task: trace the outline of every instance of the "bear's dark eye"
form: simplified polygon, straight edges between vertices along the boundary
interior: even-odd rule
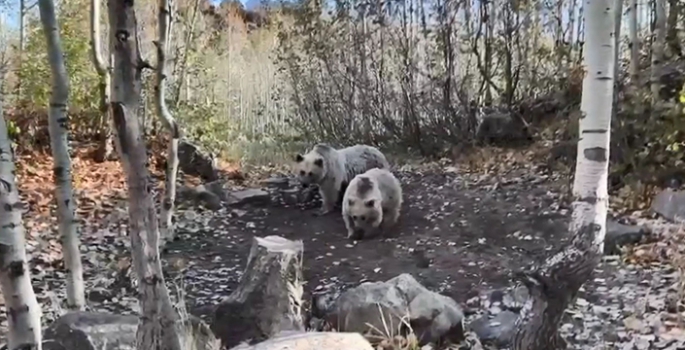
[[[361,216],[360,218],[363,222],[364,220],[365,222],[366,218],[365,216]]]
[[[355,215],[353,215],[352,218],[353,220],[357,220],[357,216]]]
[[[308,176],[311,176],[309,177],[313,176],[313,172],[310,171],[308,174]]]
[[[304,176],[305,175],[305,171],[301,170],[303,171],[300,171],[300,175]]]

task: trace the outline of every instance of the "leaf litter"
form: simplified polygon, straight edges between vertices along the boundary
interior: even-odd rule
[[[571,213],[564,192],[568,187],[568,179],[558,175],[542,175],[534,160],[538,155],[533,152],[491,151],[488,162],[465,162],[468,166],[456,166],[444,161],[400,168],[402,180],[407,183],[408,227],[403,228],[401,237],[388,239],[372,249],[364,242],[347,242],[329,231],[316,229],[305,243],[305,266],[308,279],[307,291],[355,285],[361,281],[386,279],[398,274],[398,267],[387,260],[422,261],[421,267],[409,268],[430,288],[451,296],[463,304],[473,292],[481,293],[510,284],[510,267],[539,260],[564,241],[566,237],[540,234],[552,227],[536,223],[524,223],[514,227],[500,240],[468,234],[479,229],[474,217],[501,218],[501,225],[506,226],[516,216],[532,217],[534,213],[565,225]],[[674,349],[685,346],[685,309],[682,304],[681,265],[682,230],[674,225],[638,213],[631,216],[642,225],[651,225],[658,237],[654,241],[627,249],[624,257],[605,257],[594,279],[584,285],[575,304],[566,311],[560,330],[575,349],[594,349],[605,345],[620,349]],[[130,270],[130,244],[127,236],[126,184],[118,161],[95,164],[85,156],[85,150],[74,152],[73,175],[89,310],[133,314],[138,312],[136,293]],[[286,224],[268,225],[285,217],[269,218],[276,209],[244,208],[213,212],[192,209],[178,210],[177,229],[181,241],[172,243],[164,262],[170,288],[184,288],[191,303],[199,310],[216,303],[228,294],[239,281],[245,260],[245,249],[253,235],[279,234],[292,238],[302,233]],[[33,152],[17,158],[17,181],[26,207],[24,217],[34,288],[44,311],[43,323],[48,324],[64,312],[64,268],[54,212],[51,157]],[[281,169],[267,168],[256,175],[235,176],[237,184],[248,187],[263,176]],[[390,257],[371,267],[363,265],[363,259],[383,253],[386,248]],[[163,187],[162,172],[151,166],[157,190]],[[487,307],[468,317],[467,321],[487,310],[497,312],[497,308]],[[0,334],[6,333],[4,313],[0,317]],[[185,177],[183,182],[197,185],[199,180]],[[488,254],[499,260],[499,265],[487,260]],[[448,258],[457,254],[462,264]],[[310,223],[299,220],[304,231]],[[496,202],[508,205],[491,206]]]

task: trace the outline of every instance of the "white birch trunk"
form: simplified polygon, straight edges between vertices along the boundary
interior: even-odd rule
[[[42,350],[41,311],[32,287],[30,273],[25,248],[25,233],[21,215],[22,205],[15,182],[15,168],[11,143],[2,111],[2,103],[3,97],[0,89],[0,206],[5,209],[0,210],[0,289],[5,301],[6,314],[8,322],[8,337],[7,341],[9,350],[23,349],[24,348]]]
[[[659,93],[661,88],[660,79],[664,57],[664,49],[666,41],[666,17],[665,0],[655,0],[655,40],[652,49],[651,74],[651,90],[653,103],[657,103],[659,100]]]
[[[138,328],[136,345],[139,350],[159,349],[170,350],[182,350],[182,342],[185,336],[179,316],[173,307],[164,279],[159,250],[159,240],[158,219],[152,195],[147,166],[147,155],[140,124],[136,114],[141,96],[141,70],[145,66],[140,55],[136,16],[132,0],[109,0],[110,44],[113,49],[114,59],[112,105],[111,113],[122,167],[126,175],[129,195],[129,234],[131,238],[132,257],[137,278],[141,313],[140,324]]]
[[[605,102],[613,99],[615,7],[617,0],[594,0],[586,2],[584,14],[587,33],[584,59],[586,75],[584,79],[581,107],[582,116],[579,122],[579,135],[578,152],[573,190],[573,211],[569,228],[572,238],[565,248],[532,270],[521,273],[519,277],[529,290],[531,296],[522,309],[513,341],[513,350],[543,350],[564,348],[565,342],[558,333],[558,327],[565,310],[580,288],[592,275],[602,256],[606,227],[608,200],[607,182],[612,104]]]
[[[73,196],[71,172],[71,161],[68,148],[68,125],[67,106],[69,90],[67,73],[64,61],[59,30],[56,19],[53,0],[39,0],[38,3],[43,30],[46,37],[48,56],[52,77],[52,93],[49,112],[49,130],[52,154],[54,163],[55,198],[57,202],[57,211],[59,223],[59,232],[62,239],[63,254],[67,276],[67,304],[69,309],[80,310],[85,306],[85,300],[83,272],[79,248],[80,243],[77,231],[77,221],[75,215],[75,202]]]
[[[172,220],[176,194],[176,186],[179,163],[178,154],[178,149],[180,134],[179,128],[167,107],[166,100],[166,53],[168,49],[170,36],[169,19],[171,16],[171,8],[168,0],[159,0],[158,29],[159,29],[157,47],[157,78],[155,90],[156,104],[157,113],[163,123],[170,134],[170,138],[167,153],[167,163],[165,189],[164,197],[162,201],[160,222],[162,242],[174,240],[174,229]]]
[[[629,11],[629,38],[630,60],[630,65],[629,70],[632,84],[634,85],[638,82],[639,66],[639,52],[640,46],[638,34],[638,17],[637,0],[630,0]]]
[[[91,0],[91,7],[90,30],[91,39],[90,43],[92,60],[100,79],[99,85],[100,99],[99,105],[102,121],[100,124],[100,137],[96,159],[99,162],[107,160],[112,152],[111,147],[111,128],[110,126],[111,120],[108,116],[109,110],[109,104],[111,100],[111,77],[110,68],[105,63],[102,52],[100,26],[99,23],[101,15],[101,0]]]

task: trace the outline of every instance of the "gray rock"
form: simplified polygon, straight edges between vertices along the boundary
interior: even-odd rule
[[[219,179],[219,173],[216,165],[216,161],[213,155],[203,151],[197,146],[185,140],[181,140],[179,143],[178,154],[180,170],[187,175],[198,176],[208,182],[214,181]]]
[[[201,205],[212,211],[216,211],[222,208],[222,201],[217,195],[209,191],[203,184],[197,187],[183,186],[179,188],[176,202],[178,204],[188,202],[198,206]]]
[[[480,116],[476,131],[476,137],[478,141],[486,143],[503,143],[516,142],[526,140],[531,140],[531,136],[527,126],[522,119],[507,111],[501,111],[494,108],[483,108],[480,113]]]
[[[46,329],[43,336],[43,350],[135,350],[136,334],[138,323],[138,317],[103,313],[85,312],[80,311],[68,313],[59,318]],[[220,344],[211,332],[208,326],[198,318],[191,316],[186,324],[186,331],[190,335],[185,341],[186,349],[193,350],[218,350]]]
[[[524,303],[528,300],[529,296],[529,290],[524,286],[520,285],[513,288],[505,293],[502,298],[502,305],[505,309],[517,312],[523,307]]]
[[[293,205],[299,202],[300,202],[300,198],[301,190],[296,188],[289,188],[281,191],[281,195],[282,199],[285,204]]]
[[[220,180],[216,180],[205,184],[203,185],[206,190],[211,193],[215,195],[222,201],[226,201],[228,200],[228,196],[226,190],[224,181]]]
[[[138,317],[99,313],[83,312],[75,312],[66,314],[58,319],[45,330],[43,337],[43,350],[135,350],[136,332],[138,324]]]
[[[648,232],[645,228],[637,226],[621,224],[612,220],[607,220],[606,225],[606,234],[604,244],[604,254],[609,255],[613,255],[620,254],[620,248],[627,245],[639,243],[644,236],[648,234]]]
[[[308,332],[304,333],[287,333],[254,345],[243,344],[230,349],[233,350],[319,350],[323,349],[328,350],[373,350],[371,344],[359,334],[355,333],[327,332]]]
[[[261,182],[266,186],[271,188],[282,189],[286,189],[291,186],[290,185],[290,179],[287,177],[282,176],[280,177],[272,177]]]
[[[504,311],[491,318],[487,314],[477,319],[470,323],[468,328],[477,334],[479,339],[483,342],[490,342],[499,347],[506,347],[509,343],[513,335],[515,328],[515,323],[518,317],[518,314],[511,311]]]
[[[671,188],[667,188],[658,194],[652,202],[651,210],[669,220],[677,223],[681,223],[685,222],[685,191],[675,191]]]
[[[336,300],[334,309],[325,317],[327,321],[340,331],[344,331],[364,333],[369,330],[367,323],[381,330],[391,323],[395,325],[400,324],[400,318],[407,317],[410,325],[422,344],[444,340],[457,342],[463,339],[463,313],[460,307],[453,299],[426,289],[409,274],[403,274],[385,282],[368,282],[346,291]]]
[[[247,205],[262,205],[270,203],[270,198],[269,193],[265,191],[260,189],[246,189],[239,191],[231,192],[229,195],[229,204],[236,206]]]

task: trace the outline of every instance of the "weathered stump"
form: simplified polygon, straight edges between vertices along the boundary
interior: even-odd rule
[[[300,308],[302,295],[302,265],[303,241],[291,241],[278,236],[268,236],[263,238],[255,237],[249,254],[245,271],[237,288],[223,301],[216,308],[211,328],[225,346],[229,348],[247,340],[251,344],[272,337],[282,331],[303,331],[304,327]]]

